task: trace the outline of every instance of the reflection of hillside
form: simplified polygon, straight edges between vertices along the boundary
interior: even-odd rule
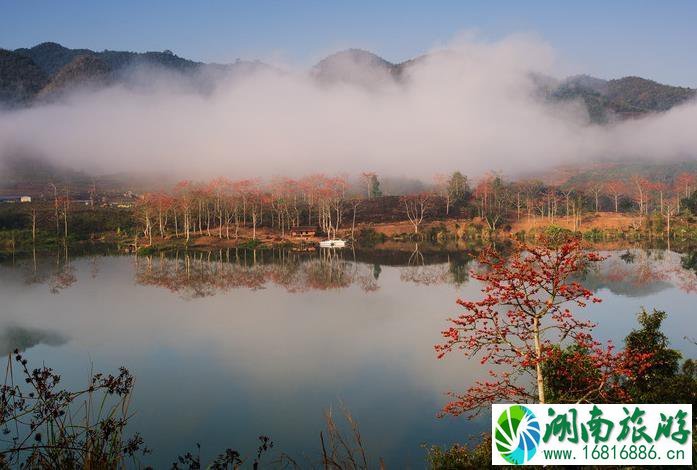
[[[267,251],[269,252],[231,249],[217,252],[192,252],[176,253],[172,256],[147,257],[137,261],[136,280],[139,284],[163,287],[189,298],[205,297],[237,288],[260,289],[270,283],[284,288],[290,292],[302,292],[312,290],[323,290],[344,288],[355,284],[365,291],[371,291],[378,288],[373,266],[344,260],[341,252],[325,250],[309,255],[280,250]]]
[[[57,346],[65,343],[66,339],[62,336],[56,333],[39,329],[10,326],[0,332],[0,353],[8,354],[16,349],[23,351],[39,344],[46,344],[52,346]]]

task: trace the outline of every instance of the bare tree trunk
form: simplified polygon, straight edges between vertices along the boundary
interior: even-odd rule
[[[538,399],[540,404],[545,404],[545,398],[544,381],[542,369],[541,356],[542,355],[540,337],[540,326],[538,317],[534,317],[533,328],[534,340],[536,359],[536,370],[538,394]]]
[[[218,235],[221,240],[223,237],[222,231],[223,227],[223,215],[222,210],[220,207],[220,203],[218,203],[219,205],[218,212],[219,218],[218,216],[219,222],[219,226]]]
[[[660,204],[660,212],[662,213],[664,212],[663,195],[663,191],[661,191],[659,192]]]
[[[57,188],[54,183],[50,183],[50,185],[53,189],[54,195],[54,214],[56,225],[56,236],[58,237],[60,233],[59,224],[59,207],[57,195]]]
[[[208,206],[208,202],[206,205],[206,221],[207,225],[206,232],[208,236],[211,236],[210,225],[210,209]]]
[[[516,204],[517,220],[519,221],[520,220],[521,204],[520,197],[520,193],[518,191],[517,195]]]
[[[351,229],[351,238],[352,240],[356,238],[354,236],[355,228],[356,214],[358,203],[355,203],[354,201],[353,208],[352,226]]]
[[[34,245],[36,241],[36,209],[33,208],[31,212],[32,216],[32,241]]]
[[[64,234],[67,244],[68,230],[68,221],[67,217],[69,208],[69,194],[67,188],[66,191],[66,195],[64,203],[63,213],[64,219]]]

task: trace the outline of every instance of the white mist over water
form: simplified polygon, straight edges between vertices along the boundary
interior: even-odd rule
[[[413,62],[397,82],[382,70],[350,70],[354,64],[334,64],[361,83],[323,83],[306,70],[256,69],[232,78],[218,78],[211,92],[202,93],[170,76],[152,71],[138,71],[138,87],[121,84],[97,91],[75,93],[60,102],[0,114],[0,158],[21,151],[80,169],[104,172],[137,171],[166,171],[185,176],[223,175],[234,177],[294,175],[320,171],[328,173],[373,171],[429,179],[434,173],[460,170],[474,176],[493,169],[509,174],[565,164],[612,158],[682,159],[697,156],[697,105],[694,101],[653,116],[601,126],[591,124],[581,103],[552,104],[541,99],[533,75],[559,76],[559,61],[551,47],[539,39],[526,36],[513,36],[487,44],[467,37]]]

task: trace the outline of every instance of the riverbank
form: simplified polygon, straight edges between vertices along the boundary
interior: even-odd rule
[[[659,214],[643,217],[620,213],[599,212],[586,214],[582,217],[540,217],[524,215],[493,230],[481,218],[429,220],[418,225],[418,232],[408,220],[377,223],[360,223],[351,228],[338,229],[335,236],[349,240],[352,246],[364,248],[393,243],[398,246],[403,242],[431,243],[437,245],[451,245],[451,249],[462,249],[474,245],[514,239],[521,241],[533,242],[546,234],[562,232],[574,233],[600,248],[615,249],[647,244],[670,247],[674,245],[688,247],[697,244],[697,222],[692,216],[686,215],[672,218],[669,234],[665,218]],[[196,232],[190,232],[188,240],[181,234],[165,233],[165,236],[135,234],[135,230],[109,230],[71,234],[66,241],[70,247],[94,244],[113,244],[120,251],[127,253],[137,252],[143,254],[180,249],[275,248],[288,248],[299,251],[314,251],[325,237],[320,235],[299,237],[264,226],[255,228],[239,226],[235,231],[217,228]],[[33,237],[32,230],[0,230],[0,255],[5,256],[52,249],[65,244],[65,238],[44,230],[38,231]]]

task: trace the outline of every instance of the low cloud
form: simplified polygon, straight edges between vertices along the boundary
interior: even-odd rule
[[[602,126],[590,124],[585,108],[579,102],[553,103],[540,97],[536,76],[560,76],[560,62],[551,46],[534,37],[514,36],[488,44],[467,37],[414,61],[395,80],[383,70],[365,70],[365,64],[343,63],[333,65],[341,73],[359,79],[329,83],[318,79],[312,71],[253,68],[241,75],[206,77],[205,87],[197,87],[169,75],[141,70],[129,80],[98,91],[77,92],[58,102],[0,114],[0,158],[19,149],[75,168],[101,172],[140,171],[171,172],[179,176],[201,177],[219,175],[234,177],[294,175],[316,172],[355,174],[364,171],[429,179],[434,173],[460,170],[474,176],[493,169],[510,175],[562,164],[621,158],[682,159],[697,155],[697,105],[693,102],[656,115]]]

